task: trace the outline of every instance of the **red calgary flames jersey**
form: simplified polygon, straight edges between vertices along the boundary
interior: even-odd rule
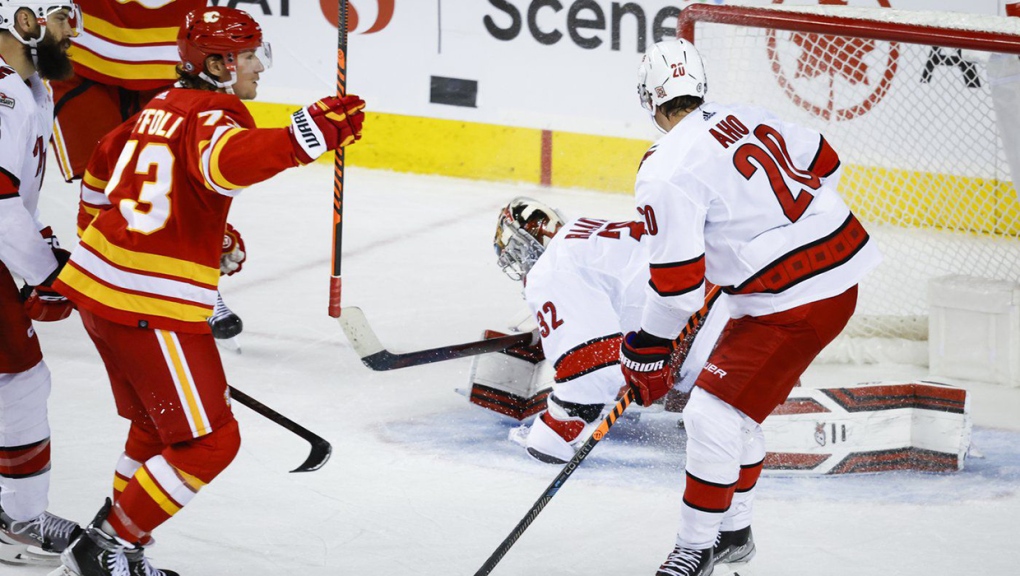
[[[121,125],[100,142],[83,182],[80,243],[54,286],[79,306],[116,323],[185,332],[208,332],[207,321],[216,299],[222,236],[231,201],[241,188],[260,181],[298,163],[286,128],[256,129],[251,115],[236,96],[207,91],[175,88],[156,96],[135,118]]]
[[[84,33],[76,39],[70,53],[77,73],[86,78],[106,84],[121,86],[133,90],[150,90],[168,86],[176,79],[175,67],[179,60],[176,41],[178,30],[188,12],[206,5],[206,0],[78,0],[83,16]]]

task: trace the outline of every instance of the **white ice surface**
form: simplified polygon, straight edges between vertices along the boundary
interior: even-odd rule
[[[231,222],[243,232],[250,257],[241,273],[221,283],[226,302],[244,318],[243,354],[222,353],[229,382],[334,443],[333,459],[317,473],[289,474],[307,455],[307,443],[238,404],[234,407],[245,438],[237,460],[181,513],[156,531],[155,563],[186,575],[472,575],[530,507],[560,469],[529,461],[505,436],[514,423],[471,405],[453,389],[465,387],[469,359],[389,372],[372,372],[363,366],[326,310],[330,250],[332,170],[314,165],[287,173],[243,193],[234,204]],[[1020,422],[1020,390],[990,385],[971,385],[976,445],[984,457],[969,459],[966,471],[949,475],[905,473],[811,479],[762,478],[754,525],[758,551],[755,574],[792,576],[929,575],[972,574],[1009,576],[1020,573]],[[503,329],[523,313],[518,287],[498,271],[490,244],[498,208],[516,194],[537,196],[568,214],[630,219],[632,197],[349,169],[347,176],[343,260],[343,304],[362,306],[384,345],[397,352],[477,339],[484,328]],[[652,575],[672,546],[681,496],[682,445],[672,418],[646,413],[620,421],[493,572],[508,575]],[[116,416],[104,370],[76,315],[64,322],[38,326],[55,387],[50,403],[53,445],[52,511],[87,523],[107,494],[128,425]],[[926,375],[916,366],[814,367],[804,376],[805,385],[828,386],[875,380],[904,380]],[[71,244],[77,193],[52,171],[42,205],[44,218]],[[0,566],[0,575],[45,574],[45,569]]]

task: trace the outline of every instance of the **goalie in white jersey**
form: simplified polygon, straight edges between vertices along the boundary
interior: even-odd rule
[[[621,369],[643,406],[664,395],[672,385],[670,372],[659,368],[673,338],[701,303],[707,281],[724,288],[732,316],[696,382],[683,415],[688,437],[685,487],[676,546],[657,574],[665,576],[708,576],[716,563],[750,559],[755,547],[750,533],[751,505],[748,489],[756,483],[766,451],[760,423],[785,398],[814,357],[843,329],[855,309],[858,282],[881,261],[875,242],[837,194],[840,166],[838,155],[820,133],[783,121],[763,109],[705,103],[706,77],[700,55],[691,43],[678,40],[657,43],[645,55],[639,69],[638,90],[642,103],[664,135],[646,156],[636,181],[636,208],[645,220],[649,245],[650,289],[638,332],[626,335],[621,351]]]
[[[29,546],[51,552],[61,552],[80,531],[77,524],[46,512],[50,475],[50,430],[48,425],[47,404],[51,383],[32,322],[65,319],[71,312],[71,303],[49,288],[69,254],[60,248],[50,228],[39,221],[38,204],[53,116],[53,102],[42,79],[67,77],[72,71],[66,51],[81,22],[77,5],[72,2],[50,2],[34,0],[0,0],[0,561],[17,563],[56,562],[56,557],[32,554]],[[20,277],[26,285],[20,292],[13,275]]]
[[[563,464],[573,457],[579,444],[587,438],[588,426],[597,422],[606,404],[614,403],[625,384],[619,370],[619,349],[624,333],[638,328],[649,279],[645,225],[641,222],[616,222],[584,217],[566,222],[556,210],[536,200],[518,196],[500,211],[494,243],[500,266],[512,279],[524,281],[524,296],[538,326],[543,353],[555,370],[554,384],[547,398],[547,409],[536,417],[524,443],[529,455],[543,462]],[[714,303],[708,317],[689,350],[680,372],[680,390],[689,390],[727,318],[724,297]]]

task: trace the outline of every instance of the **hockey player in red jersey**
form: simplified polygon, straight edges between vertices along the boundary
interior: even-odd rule
[[[844,328],[856,305],[858,283],[881,259],[875,243],[837,194],[840,159],[821,133],[780,120],[763,109],[705,103],[706,73],[697,49],[683,39],[657,43],[645,54],[639,69],[638,90],[642,103],[664,135],[648,152],[636,178],[636,203],[649,235],[650,294],[643,310],[639,332],[627,334],[621,348],[621,367],[640,404],[647,405],[668,392],[673,375],[661,365],[670,352],[670,343],[702,301],[706,281],[725,288],[731,317],[697,381],[682,415],[688,435],[685,488],[676,545],[657,573],[661,576],[708,576],[714,564],[749,560],[755,549],[750,530],[753,492],[766,451],[760,422],[787,396],[814,357]]]
[[[271,62],[259,25],[244,11],[220,7],[189,12],[178,36],[180,58],[178,86],[156,96],[137,116],[103,138],[90,165],[111,167],[105,192],[111,206],[95,215],[54,286],[77,305],[84,324],[107,369],[119,414],[132,422],[123,455],[116,468],[115,500],[102,508],[91,525],[63,554],[63,575],[104,576],[130,571],[151,574],[142,546],[153,530],[180,510],[233,460],[241,439],[230,408],[226,378],[206,319],[214,305],[221,264],[221,242],[231,201],[243,188],[360,139],[364,102],[356,96],[323,99],[294,113],[289,128],[259,129],[241,101],[255,98],[260,75]]]
[[[537,416],[524,439],[511,437],[524,445],[529,455],[543,462],[561,464],[570,460],[598,421],[606,404],[614,403],[624,382],[619,370],[619,349],[624,333],[638,328],[649,277],[645,228],[643,222],[613,222],[592,218],[578,218],[567,222],[556,210],[534,199],[518,197],[500,211],[494,243],[499,265],[512,278],[524,282],[524,298],[536,321],[545,357],[555,368],[554,383],[546,401],[547,409]],[[716,303],[689,349],[682,366],[677,367],[684,392],[703,363],[727,317],[724,300]]]
[[[71,313],[71,303],[50,288],[67,257],[49,228],[39,221],[38,205],[53,114],[53,103],[42,80],[67,76],[71,66],[66,53],[72,36],[80,29],[80,15],[75,3],[25,0],[0,0],[0,561],[16,563],[53,562],[57,556],[34,555],[28,546],[59,554],[81,530],[77,524],[46,512],[50,479],[50,433],[46,406],[52,382],[32,322],[62,320]],[[20,294],[14,275],[28,283]]]
[[[84,16],[83,33],[74,39],[70,52],[76,74],[68,79],[51,83],[56,109],[52,139],[61,172],[66,180],[81,179],[84,188],[97,180],[88,176],[85,168],[99,140],[123,122],[137,114],[151,98],[171,87],[177,79],[176,66],[178,60],[176,32],[188,11],[205,7],[208,0],[165,0],[138,2],[111,2],[107,0],[79,0],[79,4]],[[218,294],[216,306],[208,321],[217,340],[229,340],[241,333],[243,326],[241,318],[229,308]],[[230,243],[231,238],[240,238],[235,230],[223,237],[225,260],[243,260],[245,254],[236,242]]]

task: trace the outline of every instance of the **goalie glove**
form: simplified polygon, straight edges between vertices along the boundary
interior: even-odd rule
[[[359,96],[348,95],[342,98],[326,97],[292,114],[290,134],[298,160],[304,164],[311,162],[326,152],[353,143],[361,137],[365,103]]]
[[[241,270],[246,259],[245,244],[239,232],[231,224],[227,223],[223,238],[222,248],[220,260],[220,270],[221,276],[226,275],[233,275]]]
[[[675,376],[672,360],[674,344],[671,340],[654,336],[642,330],[636,333],[632,332],[628,333],[621,344],[621,367],[626,383],[634,391],[638,405],[648,406],[667,394],[674,384]]]
[[[43,283],[37,286],[26,285],[22,288],[21,293],[26,313],[32,320],[46,322],[63,320],[69,316],[74,306],[67,298],[53,290],[50,286],[63,268],[70,256],[69,252],[60,248],[53,248],[53,253],[57,260],[58,266]]]

